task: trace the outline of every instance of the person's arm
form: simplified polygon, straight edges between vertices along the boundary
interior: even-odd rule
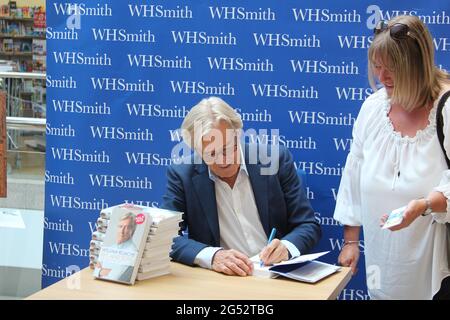
[[[236,250],[232,249],[228,250],[221,249],[216,251],[212,259],[212,269],[217,272],[223,273],[229,275],[245,276],[253,274],[253,262],[244,254]]]
[[[179,236],[175,238],[170,255],[174,260],[191,266],[194,266],[194,261],[199,252],[208,246],[208,245],[189,238],[188,234],[188,228],[189,218],[186,209],[186,205],[185,192],[183,188],[183,183],[181,179],[173,166],[170,166],[167,171],[167,187],[165,195],[163,197],[163,203],[161,208],[176,211],[183,212],[183,221],[180,229]]]
[[[224,249],[220,247],[206,247],[199,252],[195,258],[194,263],[194,264],[207,269],[212,269],[213,259],[217,251]]]
[[[427,198],[430,200],[431,207],[433,211],[438,213],[447,211],[447,199],[443,193],[441,192],[435,191],[431,191]],[[422,199],[422,204],[426,205],[425,201],[426,200]]]
[[[450,223],[450,168],[443,173],[441,180],[439,184],[428,196],[431,202],[431,207],[433,211],[432,215],[434,220],[439,223]],[[443,132],[449,132],[450,128],[450,97],[446,103],[443,109]],[[446,151],[446,155],[450,160],[450,135],[446,134],[444,137],[444,148]]]
[[[408,204],[403,214],[403,219],[401,223],[388,229],[392,231],[397,231],[406,228],[425,213],[429,206],[431,209],[433,218],[438,222],[443,223],[447,223],[447,199],[445,195],[441,192],[436,191],[432,191],[426,198],[418,199],[411,200]],[[388,218],[388,214],[384,214],[381,218],[381,221],[380,225],[382,226]],[[430,202],[428,206],[427,200]]]
[[[265,247],[261,252],[259,256],[264,265],[271,265],[279,262],[288,260],[293,257],[296,257],[300,255],[300,253],[296,247],[290,242],[286,240],[273,239],[273,241]]]
[[[431,207],[433,211],[432,215],[434,220],[439,223],[450,223],[450,168],[443,173],[441,180],[439,184],[428,196],[431,202]],[[449,132],[450,128],[450,97],[446,103],[443,109],[442,116],[443,114],[443,132]],[[446,151],[446,155],[450,160],[450,135],[446,134],[443,141],[444,147]]]
[[[319,224],[314,217],[314,212],[306,195],[296,171],[291,153],[285,148],[280,146],[279,169],[278,176],[284,196],[288,213],[288,219],[287,224],[290,231],[279,240],[282,245],[286,240],[297,248],[299,254],[308,254],[321,238],[321,229]],[[293,254],[297,254],[295,251]]]
[[[360,185],[361,177],[361,167],[364,161],[363,146],[365,134],[366,124],[371,119],[371,113],[378,108],[371,102],[375,96],[373,95],[364,102],[353,128],[352,135],[353,138],[349,154],[348,154],[339,187],[334,214],[334,219],[344,225],[344,241],[338,259],[339,264],[346,267],[350,267],[353,274],[356,274],[360,253],[359,247],[360,241],[359,239],[362,222],[362,214],[361,191]]]
[[[360,253],[359,246],[360,226],[344,226],[344,243],[342,249],[341,247],[341,252],[338,258],[338,263],[343,266],[351,268],[352,274],[356,274],[358,269],[357,266],[359,259]]]

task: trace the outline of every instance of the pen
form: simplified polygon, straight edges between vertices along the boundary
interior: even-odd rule
[[[276,233],[276,228],[272,228],[272,230],[268,240],[268,246],[274,238]],[[261,259],[260,263],[260,267],[264,266],[263,265],[263,261]]]

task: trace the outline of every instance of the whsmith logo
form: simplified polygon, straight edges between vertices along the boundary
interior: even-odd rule
[[[326,165],[322,162],[316,162],[312,161],[308,162],[304,161],[300,161],[298,162],[294,162],[294,165],[297,171],[300,168],[308,174],[310,175],[329,176],[342,176],[343,169],[339,163],[337,166],[328,166]]]
[[[112,8],[107,4],[102,4],[96,3],[98,4],[94,7],[90,2],[89,6],[84,3],[63,3],[55,2],[53,4],[55,11],[56,15],[70,15],[74,14],[84,16],[112,16]]]
[[[170,80],[171,88],[173,93],[191,94],[210,95],[235,95],[235,88],[229,83],[224,83],[224,84],[220,82],[216,85],[211,85],[206,83],[202,81],[178,81]]]
[[[319,91],[312,86],[306,87],[303,85],[299,88],[292,88],[285,84],[258,84],[252,83],[251,85],[253,94],[254,96],[269,97],[280,98],[303,99],[319,99]]]
[[[91,77],[91,83],[94,90],[111,91],[139,92],[154,92],[155,90],[154,84],[149,81],[151,80],[146,80],[144,81],[140,79],[136,82],[129,82],[123,78],[107,78],[109,77],[99,78]]]
[[[57,31],[55,30],[51,27],[47,27],[46,32],[46,39],[57,40],[78,40],[79,38],[78,33],[73,27],[72,29],[64,28],[64,31]]]
[[[368,49],[370,46],[373,40],[373,36],[347,35],[338,35],[338,39],[340,47],[340,48],[357,49]]]
[[[51,254],[63,255],[67,256],[86,257],[90,256],[89,255],[89,249],[85,249],[81,248],[79,244],[52,242],[48,242]]]
[[[72,137],[75,137],[75,131],[70,124],[66,126],[67,125],[62,124],[58,127],[54,126],[49,122],[47,122],[46,125],[46,134],[52,136]]]
[[[65,100],[57,100],[53,99],[52,102],[53,108],[55,112],[74,113],[82,114],[105,115],[111,115],[111,108],[105,103],[107,102],[101,103],[95,102],[94,104],[90,105],[85,104],[83,101]]]
[[[361,101],[363,101],[374,92],[372,88],[360,87],[335,87],[337,96],[339,100]]]
[[[448,38],[434,38],[433,41],[434,46],[437,51],[441,51],[445,52],[450,51],[450,39]]]
[[[331,64],[325,60],[290,60],[293,72],[307,73],[330,74],[355,75],[359,75],[359,69],[357,65],[353,61],[347,62],[343,61],[339,64]]]
[[[104,66],[112,66],[112,59],[106,53],[101,55],[102,54],[97,53],[93,56],[87,56],[82,52],[60,52],[54,51],[53,53],[54,59],[56,64],[64,64],[81,65]]]
[[[402,15],[410,15],[417,16],[421,20],[427,25],[439,25],[450,24],[450,17],[445,10],[440,11],[440,12],[433,10],[431,14],[427,14],[425,15],[420,12],[413,10],[382,10],[379,6],[375,5],[371,5],[367,7],[367,13],[372,13],[367,20],[367,29],[373,30],[378,22],[378,21],[383,20],[387,21],[397,16]]]
[[[124,202],[128,204],[132,204],[140,206],[152,207],[159,208],[159,204],[157,201],[139,200],[124,200]]]
[[[80,149],[62,148],[57,148],[53,147],[51,148],[53,159],[58,160],[79,162],[100,163],[110,163],[110,156],[104,151],[100,152],[96,150],[92,153],[85,153]]]
[[[176,106],[170,107],[163,107],[158,104],[134,103],[126,103],[129,115],[144,117],[165,118],[175,118],[184,119],[190,110],[185,106],[180,107]]]
[[[135,5],[129,4],[128,6],[130,13],[131,17],[157,18],[176,19],[193,19],[193,13],[188,5],[182,7],[178,5],[174,8],[172,7],[168,7],[164,5]]]
[[[192,69],[192,61],[186,56],[181,57],[177,56],[170,58],[159,55],[128,54],[128,62],[131,67],[153,68],[172,69]]]
[[[46,78],[46,86],[50,88],[72,89],[77,89],[77,84],[76,80],[74,80],[72,76],[71,76],[67,78],[66,76],[62,76],[62,78],[58,79],[53,78],[51,75],[47,75]]]
[[[296,111],[288,110],[289,116],[291,123],[305,124],[320,125],[345,126],[353,126],[356,120],[356,118],[350,113],[346,114],[340,113],[337,115],[329,115],[325,112],[309,111]]]
[[[51,268],[49,267],[45,264],[43,264],[42,271],[42,275],[46,277],[56,278],[59,279],[63,279],[72,275],[73,273],[67,268],[61,269],[60,265],[59,267],[58,265],[56,269],[55,268]]]
[[[50,183],[68,185],[75,185],[74,178],[68,171],[65,175],[63,172],[59,172],[59,174],[55,174],[48,170],[46,170],[45,173],[45,181],[46,183]]]
[[[301,136],[296,139],[289,139],[284,135],[279,135],[260,134],[256,135],[249,135],[248,137],[250,143],[267,144],[278,145],[282,145],[289,149],[312,150],[317,150],[317,142],[311,137],[307,137],[305,138]]]
[[[281,47],[289,47],[312,48],[320,48],[321,46],[320,39],[315,35],[310,36],[305,34],[301,37],[296,37],[289,34],[283,33],[253,33],[254,43],[255,41],[256,46]]]
[[[146,177],[143,178],[137,177],[134,179],[130,179],[120,175],[107,175],[89,174],[91,185],[100,187],[109,188],[114,188],[137,189],[141,189],[152,190],[152,184],[151,180]]]
[[[142,141],[153,141],[153,135],[149,129],[147,128],[144,129],[138,128],[134,131],[129,131],[122,127],[109,127],[105,126],[101,127],[97,126],[90,126],[91,132],[93,138],[105,139],[114,140]]]
[[[207,57],[210,69],[212,70],[235,71],[265,72],[274,72],[274,66],[269,59],[264,59],[262,60],[258,58],[254,61],[249,61],[242,58],[226,57]]]
[[[328,9],[313,9],[309,8],[305,9],[292,8],[292,11],[295,21],[300,22],[316,22],[339,23],[361,23],[361,15],[355,10],[348,11],[350,10],[345,9],[341,12],[332,12]]]
[[[104,199],[97,200],[95,197],[91,200],[84,200],[79,197],[74,196],[56,195],[50,194],[50,198],[51,204],[54,207],[72,209],[84,210],[99,211],[110,206]]]
[[[131,32],[126,29],[117,29],[101,28],[103,29],[92,28],[93,37],[95,41],[100,41],[123,42],[127,42],[150,43],[156,43],[156,36],[149,30],[145,31],[141,29],[137,32]]]
[[[334,144],[335,147],[337,151],[350,151],[350,148],[353,140],[348,138],[344,139],[345,138],[333,138]]]
[[[359,289],[350,289],[346,288],[339,294],[338,299],[339,300],[370,300],[370,296],[363,290]]]
[[[132,152],[125,152],[126,157],[128,164],[140,165],[149,166],[170,166],[173,162],[177,160],[178,159],[174,159],[166,157],[161,156],[159,153],[152,153]]]
[[[339,222],[332,217],[328,217],[324,216],[319,212],[315,212],[315,220],[320,224],[326,226],[343,226]]]
[[[272,115],[267,109],[263,109],[261,112],[258,108],[253,111],[245,110],[245,111],[239,108],[234,109],[239,115],[243,122],[272,122]]]
[[[73,227],[69,220],[62,221],[60,218],[57,222],[49,220],[49,218],[45,216],[44,221],[44,229],[53,231],[66,232],[73,233],[74,228]]]
[[[215,7],[209,6],[211,19],[226,20],[254,21],[276,21],[276,15],[274,11],[270,8],[266,8],[264,9],[260,8],[255,11],[247,9],[243,7],[224,6],[220,7]]]
[[[171,31],[172,37],[174,43],[184,44],[205,45],[222,45],[233,46],[237,45],[237,38],[230,32],[225,35],[222,31],[218,34],[209,34],[205,31]]]

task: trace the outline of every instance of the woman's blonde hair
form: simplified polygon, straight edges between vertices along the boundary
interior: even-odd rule
[[[225,121],[230,127],[232,129],[240,130],[243,126],[241,118],[235,110],[219,97],[210,97],[202,100],[189,111],[182,124],[181,128],[181,132],[183,140],[189,147],[196,150],[200,150],[202,138],[218,125],[220,121]]]
[[[368,50],[369,72],[369,81],[372,88],[376,91],[375,78],[373,70],[375,64],[380,63],[393,73],[394,79],[394,88],[391,99],[392,103],[399,103],[406,111],[411,111],[418,107],[422,107],[434,102],[438,97],[441,90],[441,82],[447,78],[447,74],[438,68],[434,62],[434,48],[431,34],[423,22],[417,16],[403,16],[396,16],[388,22],[388,29],[376,35]],[[403,38],[397,39],[392,38],[390,34],[390,27],[396,24],[403,24],[407,26],[409,30],[407,35]]]

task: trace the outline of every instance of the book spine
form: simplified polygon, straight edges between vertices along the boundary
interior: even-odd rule
[[[105,237],[105,234],[103,232],[95,231],[92,235],[92,240],[101,241],[103,241]]]
[[[109,223],[109,220],[107,219],[101,218],[101,217],[97,219],[97,228],[98,226],[103,227],[107,227]]]

